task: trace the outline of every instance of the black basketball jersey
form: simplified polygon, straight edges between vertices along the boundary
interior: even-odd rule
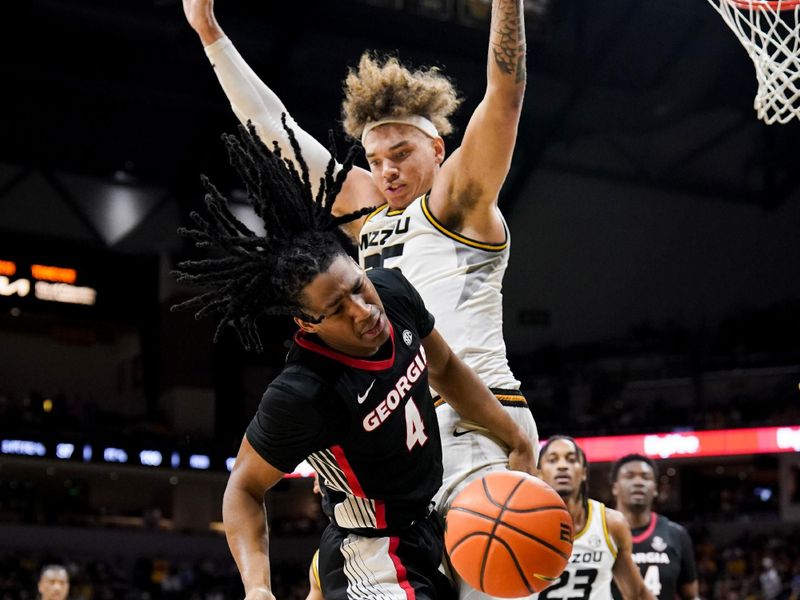
[[[697,576],[692,543],[686,530],[680,525],[652,511],[649,524],[645,527],[632,529],[632,554],[634,562],[638,565],[646,585],[658,600],[672,600],[676,598],[681,585],[697,580]],[[619,591],[615,589],[614,598],[621,598]]]
[[[428,387],[427,363],[421,340],[433,331],[434,320],[416,291],[397,270],[374,269],[367,273],[382,300],[390,326],[390,338],[375,356],[365,359],[348,356],[326,346],[317,336],[298,333],[288,354],[285,368],[269,386],[246,433],[248,441],[267,462],[281,471],[290,472],[305,458],[318,473],[323,493],[323,508],[336,525],[366,535],[375,535],[376,531],[401,528],[427,514],[432,497],[441,485],[442,470],[440,439],[435,411]]]

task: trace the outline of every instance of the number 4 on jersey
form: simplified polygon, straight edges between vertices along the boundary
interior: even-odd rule
[[[413,399],[409,399],[405,406],[405,414],[407,434],[406,443],[408,450],[412,450],[413,446],[418,443],[422,447],[428,438],[425,432],[424,424],[420,412]]]
[[[644,582],[646,586],[657,599],[661,592],[660,573],[658,565],[650,565],[647,569],[644,575]]]

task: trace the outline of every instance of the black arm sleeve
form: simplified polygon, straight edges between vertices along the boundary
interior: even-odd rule
[[[293,471],[297,465],[315,451],[327,447],[325,422],[330,421],[325,414],[325,404],[320,400],[324,390],[322,385],[312,377],[301,375],[285,369],[270,385],[263,396],[257,412],[246,430],[246,437],[258,454],[271,465],[286,473]]]

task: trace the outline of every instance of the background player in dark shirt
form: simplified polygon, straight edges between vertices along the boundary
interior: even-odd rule
[[[653,511],[652,507],[657,492],[658,470],[654,461],[648,457],[637,454],[630,454],[621,458],[611,467],[610,480],[617,510],[623,513],[631,528],[633,543],[633,558],[639,567],[645,582],[654,595],[661,600],[672,600],[679,597],[685,600],[692,600],[698,597],[698,583],[692,543],[686,530],[680,525]]]
[[[223,516],[227,539],[241,574],[248,600],[272,598],[263,494],[306,457],[320,474],[325,508],[332,521],[320,543],[319,570],[326,599],[412,596],[438,598],[438,568],[443,552],[441,525],[430,503],[441,482],[441,452],[437,422],[427,380],[448,400],[455,399],[458,413],[485,426],[511,448],[509,467],[532,472],[535,466],[531,442],[474,372],[457,358],[438,333],[418,294],[399,272],[375,268],[368,277],[351,257],[355,250],[338,226],[361,213],[333,219],[330,208],[352,160],[351,156],[334,181],[332,161],[315,199],[301,155],[295,154],[301,172],[246,133],[240,139],[225,137],[231,160],[244,180],[250,201],[264,223],[265,235],[255,234],[233,216],[226,201],[206,179],[208,215],[191,214],[199,228],[182,232],[196,239],[199,247],[213,247],[221,252],[213,259],[181,262],[178,280],[202,285],[207,291],[175,308],[198,308],[196,315],[222,314],[215,338],[230,324],[246,348],[261,348],[256,319],[263,314],[290,314],[300,328],[283,371],[270,385],[242,443],[223,498]]]

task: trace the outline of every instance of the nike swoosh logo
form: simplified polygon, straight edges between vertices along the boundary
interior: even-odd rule
[[[463,431],[454,430],[453,435],[455,437],[459,437],[472,432],[471,430],[461,430]]]
[[[358,404],[362,404],[366,399],[371,390],[374,385],[375,381],[375,379],[374,378],[372,382],[370,385],[364,393],[363,395],[361,394],[357,394],[357,398]]]

